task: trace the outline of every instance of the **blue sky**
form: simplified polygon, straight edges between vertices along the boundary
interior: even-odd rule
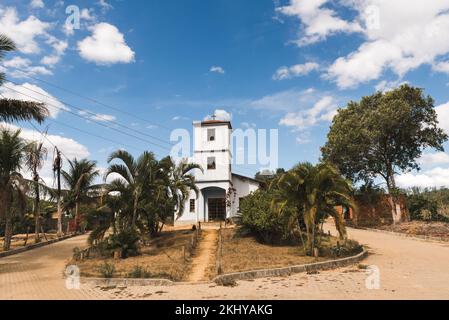
[[[200,120],[218,110],[218,114],[231,118],[234,128],[279,129],[279,166],[288,168],[300,161],[317,161],[335,110],[376,90],[387,90],[404,82],[424,88],[435,100],[442,127],[449,131],[449,15],[449,1],[436,0],[429,4],[421,1],[353,0],[340,1],[312,0],[275,1],[271,0],[244,1],[230,0],[141,1],[137,0],[67,1],[34,0],[20,1],[1,0],[0,9],[0,30],[16,40],[19,51],[7,55],[2,66],[10,81],[0,91],[3,96],[26,99],[46,100],[52,110],[52,117],[41,128],[48,128],[49,138],[60,147],[68,157],[87,157],[97,160],[101,167],[106,167],[106,157],[113,149],[124,148],[136,154],[149,149],[160,155],[168,154],[170,129],[181,128],[191,129],[192,120]],[[422,186],[449,185],[449,154],[430,151],[420,160],[424,170],[399,176],[399,182],[403,187],[418,183]],[[69,27],[66,10],[72,4],[80,11],[80,28]],[[255,174],[260,165],[244,165],[234,168],[242,174]],[[21,123],[25,136],[40,137],[29,124]],[[53,180],[48,166],[44,169],[47,181]],[[106,128],[97,122],[128,133],[128,135]],[[126,127],[118,127],[109,121],[119,122]],[[111,106],[125,112],[121,113],[103,105]]]

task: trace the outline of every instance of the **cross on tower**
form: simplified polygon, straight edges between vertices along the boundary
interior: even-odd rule
[[[216,120],[216,115],[214,113],[211,118],[213,119],[211,120]]]

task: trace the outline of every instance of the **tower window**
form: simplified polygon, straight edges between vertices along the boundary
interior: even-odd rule
[[[195,212],[195,199],[190,199],[190,212]]]
[[[215,157],[208,157],[207,160],[207,169],[210,170],[215,170],[216,168],[216,162]]]
[[[207,129],[207,141],[215,141],[215,129]]]

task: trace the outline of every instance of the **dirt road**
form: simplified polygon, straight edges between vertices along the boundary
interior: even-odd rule
[[[52,245],[21,254],[0,259],[0,299],[185,299],[449,299],[449,244],[432,243],[403,238],[392,235],[361,230],[349,229],[349,236],[369,247],[370,255],[362,264],[377,266],[380,272],[380,289],[367,289],[365,283],[367,276],[366,270],[353,267],[323,272],[313,275],[299,274],[283,278],[259,279],[252,281],[240,281],[236,287],[221,287],[214,284],[193,284],[173,286],[155,287],[104,288],[83,285],[80,290],[68,290],[65,286],[65,281],[62,276],[67,258],[71,255],[73,247],[81,246],[85,240],[84,236],[74,238]]]

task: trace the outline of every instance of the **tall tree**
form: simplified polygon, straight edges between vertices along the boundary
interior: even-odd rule
[[[123,163],[116,163],[110,164],[105,176],[105,179],[112,174],[118,175],[121,180],[125,182],[132,195],[132,213],[131,226],[135,228],[138,215],[139,202],[140,202],[142,198],[144,188],[149,188],[149,185],[152,175],[156,174],[158,169],[158,162],[152,152],[144,152],[137,160],[128,152],[123,150],[119,150],[114,152],[109,156],[108,161],[110,163],[115,160],[118,160]],[[121,185],[121,184],[114,182],[114,184]]]
[[[344,179],[335,167],[327,163],[321,163],[315,166],[309,163],[303,163],[296,166],[281,176],[278,180],[274,181],[271,187],[278,189],[275,202],[282,208],[286,206],[290,206],[296,208],[298,214],[303,216],[307,234],[307,250],[310,254],[314,254],[314,250],[316,246],[316,234],[319,223],[329,216],[333,217],[336,223],[337,230],[342,238],[346,236],[346,232],[342,218],[335,208],[336,206],[341,205],[349,207],[355,207],[352,197],[352,188],[349,182]]]
[[[378,92],[370,96],[363,97],[360,102],[350,101],[345,109],[340,109],[334,119],[328,135],[328,140],[322,150],[323,160],[328,161],[336,165],[344,175],[354,181],[368,181],[380,176],[385,180],[391,201],[393,222],[397,223],[402,221],[402,215],[397,205],[397,190],[395,175],[400,172],[405,172],[420,168],[417,160],[421,155],[423,150],[429,147],[443,152],[443,143],[449,138],[438,126],[438,121],[434,106],[434,100],[429,96],[425,96],[422,89],[407,85],[403,85],[396,89],[385,93]]]
[[[24,160],[26,148],[26,144],[20,136],[20,130],[12,132],[5,129],[1,129],[0,134],[0,218],[5,219],[5,233],[3,246],[4,252],[10,249],[13,227],[12,223],[13,207],[13,202],[19,203],[22,209],[26,204],[26,199],[27,183],[20,173]]]
[[[11,99],[2,98],[0,101],[0,121],[5,121],[7,122],[23,120],[35,120],[42,123],[49,113],[47,108],[41,103]],[[2,60],[7,52],[16,50],[16,47],[13,41],[5,35],[0,34],[0,61]],[[0,86],[2,85],[5,79],[5,74],[0,71]]]
[[[26,167],[30,170],[32,174],[34,197],[33,211],[35,222],[35,241],[36,243],[40,241],[40,179],[39,172],[43,165],[47,154],[47,149],[44,147],[42,142],[33,141],[27,145],[26,150]]]
[[[190,195],[190,190],[193,190],[198,197],[199,191],[196,185],[194,176],[191,172],[196,169],[203,172],[202,168],[199,164],[193,163],[189,163],[187,159],[183,159],[177,164],[171,157],[167,157],[161,160],[161,165],[167,174],[168,180],[167,187],[169,192],[169,196],[174,199],[176,207],[175,210],[178,218],[182,215],[186,201]]]
[[[92,200],[89,194],[92,193],[96,193],[104,186],[99,184],[94,184],[95,179],[100,175],[96,167],[96,162],[85,159],[79,160],[75,159],[69,162],[70,167],[68,171],[62,170],[61,174],[69,190],[65,200],[65,208],[75,208],[75,228],[78,233],[80,225],[80,206],[83,202],[87,202]]]

